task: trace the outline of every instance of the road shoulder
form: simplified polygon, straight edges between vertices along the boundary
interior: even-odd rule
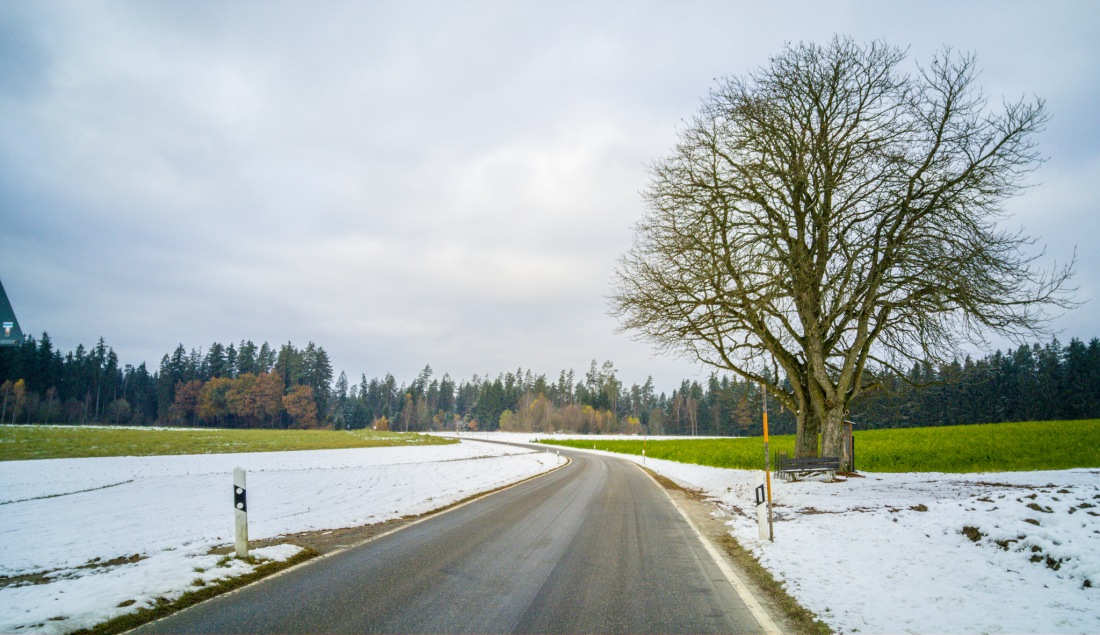
[[[733,572],[737,579],[755,599],[760,608],[764,611],[780,632],[787,634],[799,633],[817,635],[828,635],[832,631],[810,611],[801,606],[787,593],[782,585],[730,534],[725,522],[728,515],[712,503],[707,501],[701,493],[686,489],[669,479],[647,469],[641,468],[661,486],[704,538],[712,546],[713,550]]]

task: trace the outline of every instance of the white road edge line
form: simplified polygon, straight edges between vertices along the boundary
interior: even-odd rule
[[[693,522],[688,515],[661,484],[645,469],[641,470],[664,492],[673,506],[684,520],[692,529],[720,570],[744,602],[749,610],[767,635],[783,635],[781,631],[736,572],[732,569],[711,542],[704,535]]]

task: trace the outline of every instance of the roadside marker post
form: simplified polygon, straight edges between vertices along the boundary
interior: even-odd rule
[[[248,558],[248,532],[246,490],[246,474],[244,468],[236,467],[233,474],[234,513],[235,517],[235,539],[236,555],[240,558]]]
[[[759,536],[760,540],[765,540],[769,539],[769,527],[767,509],[767,497],[765,489],[765,478],[764,473],[756,472],[755,475],[756,486],[754,490]]]
[[[772,511],[772,496],[770,474],[770,465],[769,442],[768,424],[767,397],[766,388],[762,384],[763,404],[763,429],[765,464],[765,471],[764,475],[766,486],[767,509],[768,531],[768,540],[774,543],[774,535]]]
[[[853,434],[854,422],[847,420],[842,422],[842,440],[841,467],[850,472],[855,472],[854,438]]]

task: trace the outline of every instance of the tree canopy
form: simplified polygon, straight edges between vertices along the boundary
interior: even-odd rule
[[[1029,236],[1002,228],[1004,202],[1025,187],[1025,178],[1042,162],[1033,138],[1048,119],[1042,100],[1018,100],[994,110],[975,84],[975,57],[945,50],[911,74],[901,69],[906,52],[878,41],[863,46],[839,36],[826,45],[793,44],[748,76],[721,79],[683,131],[673,153],[652,165],[646,214],[637,227],[634,244],[615,270],[612,306],[623,327],[663,350],[683,354],[761,384],[797,417],[798,455],[816,455],[818,431],[822,433],[824,454],[841,455],[841,423],[853,399],[876,386],[884,371],[899,372],[913,361],[946,359],[967,342],[983,343],[987,333],[1019,337],[1041,333],[1048,319],[1044,307],[1071,305],[1066,286],[1073,263],[1048,271],[1038,266]]]

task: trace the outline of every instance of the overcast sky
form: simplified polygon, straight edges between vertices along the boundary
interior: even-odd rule
[[[611,269],[630,243],[650,162],[672,149],[681,120],[691,117],[718,76],[742,74],[765,63],[788,42],[825,42],[835,34],[909,47],[911,62],[925,62],[944,44],[977,54],[983,88],[996,101],[1036,95],[1046,100],[1053,119],[1038,140],[1049,160],[1035,175],[1036,186],[1009,204],[1012,224],[1040,237],[1048,265],[1066,261],[1077,247],[1079,299],[1090,302],[1056,320],[1061,339],[1100,337],[1100,259],[1096,245],[1100,223],[1100,3],[1096,2],[563,2],[54,2],[1,0],[0,5],[0,275],[25,334],[48,333],[63,352],[104,337],[125,363],[151,365],[181,343],[188,349],[249,339],[302,346],[312,340],[329,351],[336,371],[411,380],[425,364],[460,379],[524,367],[552,376],[572,367],[582,374],[592,359],[613,361],[628,385],[653,375],[659,391],[710,372],[692,363],[655,356],[647,345],[618,334],[606,300]]]

